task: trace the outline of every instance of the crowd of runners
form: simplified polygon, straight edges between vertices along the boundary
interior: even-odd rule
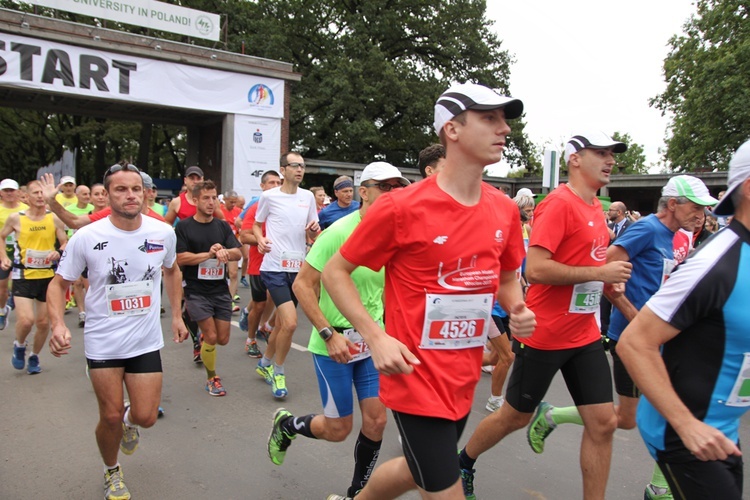
[[[641,217],[616,200],[605,211],[596,193],[608,184],[617,156],[629,147],[599,131],[581,131],[566,142],[564,156],[568,180],[539,201],[526,189],[513,198],[481,181],[485,167],[501,160],[512,120],[523,115],[523,102],[476,84],[458,84],[438,96],[433,124],[440,141],[419,153],[420,182],[410,183],[396,166],[378,160],[364,167],[358,185],[346,175],[335,179],[332,203],[322,188],[302,189],[306,160],[294,151],[281,156],[279,169],[263,173],[260,196],[246,201],[231,189],[221,193],[197,165],[186,169],[184,191],[166,206],[158,203],[153,179],[125,160],[108,168],[101,184],[78,187],[70,176],[56,183],[50,173],[23,186],[8,178],[1,182],[0,226],[7,250],[0,258],[0,331],[15,314],[12,367],[38,375],[46,344],[57,358],[78,347],[64,321],[66,310],[76,306],[91,383],[100,408],[95,436],[104,465],[104,499],[130,499],[117,454],[137,451],[141,429],[153,426],[160,413],[163,337],[160,317],[169,311],[174,342],[193,338],[193,361],[204,365],[207,396],[226,397],[218,353],[229,342],[232,313],[238,313],[247,353],[276,400],[293,400],[285,379],[312,373],[287,373],[285,364],[298,323],[298,304],[314,328],[308,345],[320,391],[320,409],[278,408],[272,415],[266,453],[280,467],[296,437],[343,442],[354,428],[355,393],[361,414],[350,484],[328,500],[395,498],[413,489],[426,499],[474,499],[475,462],[510,434],[524,428],[532,451],[541,454],[561,423],[583,425],[580,456],[583,499],[605,498],[615,433],[637,427],[655,463],[653,473],[633,495],[651,499],[742,498],[743,469],[738,433],[740,418],[750,405],[750,308],[750,243],[750,140],[731,159],[726,190],[716,200],[699,178],[683,174],[669,178],[652,214]],[[457,446],[466,425],[482,369],[493,374],[486,416],[460,450]],[[377,463],[389,409],[398,428],[404,455]],[[558,371],[563,377],[575,406],[558,407],[544,398]],[[251,302],[241,305],[237,287],[250,287]]]

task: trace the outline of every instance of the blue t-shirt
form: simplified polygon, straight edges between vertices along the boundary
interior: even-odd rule
[[[352,201],[348,207],[344,208],[339,206],[338,202],[334,202],[321,210],[318,214],[321,229],[325,229],[339,219],[353,212],[357,211],[360,207],[360,203],[357,201]]]
[[[256,203],[257,203],[260,198],[259,196],[255,196],[246,204],[242,211],[237,217],[243,220],[245,216],[250,207]]]
[[[673,243],[674,233],[658,219],[656,215],[652,214],[627,227],[627,231],[622,232],[613,244],[622,247],[628,254],[632,266],[631,277],[626,284],[625,295],[630,301],[639,311],[643,306],[660,287],[665,278],[677,263],[674,257]],[[629,322],[617,308],[613,308],[607,336],[617,341]]]

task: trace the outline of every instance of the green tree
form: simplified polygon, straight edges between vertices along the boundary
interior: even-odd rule
[[[745,0],[697,0],[697,11],[683,26],[684,33],[671,38],[669,55],[663,63],[667,89],[651,101],[651,105],[673,114],[665,157],[674,171],[693,171],[701,169],[725,169],[732,152],[750,136],[750,7]]]
[[[611,136],[615,141],[619,141],[627,144],[628,148],[626,152],[616,155],[616,166],[613,174],[644,174],[648,173],[648,167],[646,164],[646,158],[643,146],[633,141],[629,134],[616,132]]]

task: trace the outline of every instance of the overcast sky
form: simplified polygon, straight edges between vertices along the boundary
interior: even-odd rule
[[[493,29],[516,60],[511,68],[510,93],[524,102],[528,136],[540,147],[547,143],[558,145],[578,130],[596,127],[610,134],[616,131],[629,134],[633,140],[644,147],[648,164],[660,161],[659,149],[663,148],[668,118],[662,117],[659,110],[649,107],[648,100],[663,91],[665,87],[662,71],[663,61],[668,53],[667,43],[671,36],[683,33],[682,26],[696,8],[691,0],[631,0],[626,2],[599,0],[529,0],[525,1],[487,0],[487,17],[495,22]],[[496,173],[504,173],[505,169],[491,169]]]

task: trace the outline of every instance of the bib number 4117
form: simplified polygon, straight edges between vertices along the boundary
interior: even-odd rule
[[[430,338],[454,339],[469,338],[474,337],[478,332],[481,334],[484,324],[483,320],[471,319],[473,320],[461,320],[435,321],[431,324]]]

